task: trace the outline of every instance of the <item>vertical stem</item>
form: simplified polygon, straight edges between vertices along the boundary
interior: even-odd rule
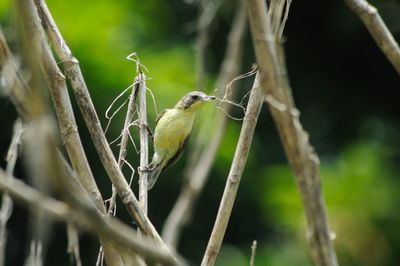
[[[250,148],[255,128],[262,105],[264,101],[264,93],[262,89],[259,85],[259,76],[257,73],[252,89],[246,113],[244,119],[239,139],[229,174],[227,179],[225,188],[211,236],[209,240],[205,254],[202,261],[201,266],[214,265],[220,249],[231,214],[242,174],[247,161],[247,158]]]
[[[201,193],[209,175],[209,172],[212,166],[221,141],[224,134],[227,122],[227,116],[221,112],[216,112],[207,120],[207,123],[203,123],[201,130],[208,133],[208,128],[213,127],[210,138],[198,138],[196,143],[198,147],[192,149],[191,159],[184,171],[184,175],[185,181],[182,187],[181,192],[173,208],[165,221],[162,234],[164,241],[170,246],[177,249],[183,228],[190,222],[194,212],[196,203]],[[245,6],[245,0],[239,0],[237,5],[234,19],[228,37],[226,51],[220,70],[216,84],[219,94],[217,97],[228,97],[226,87],[231,80],[237,76],[241,66],[244,38],[247,26],[247,14]],[[229,112],[230,107],[227,105],[221,105],[225,112]],[[198,151],[202,150],[200,154],[192,151]],[[209,143],[204,143],[206,139]],[[235,89],[231,87],[231,90]]]
[[[256,254],[257,242],[258,241],[254,240],[251,247],[251,253],[250,262],[250,266],[255,266],[255,258]]]
[[[117,164],[122,171],[123,165],[124,167],[125,158],[127,154],[127,150],[126,148],[128,143],[129,135],[129,128],[133,119],[134,111],[136,107],[135,102],[137,95],[138,86],[136,85],[137,80],[135,79],[130,96],[126,115],[124,124],[121,135],[120,148]],[[112,185],[112,195],[110,199],[109,207],[107,213],[108,216],[114,212],[116,205],[116,201],[117,193],[116,189],[114,185]]]
[[[278,33],[272,31],[270,18],[275,16],[268,16],[266,2],[263,0],[248,0],[248,9],[254,48],[261,78],[261,85],[266,94],[266,100],[275,123],[290,165],[295,176],[296,180],[301,196],[307,222],[309,247],[312,259],[315,265],[334,266],[338,265],[335,251],[333,246],[328,224],[326,211],[322,193],[319,169],[319,159],[313,147],[310,143],[308,134],[302,127],[299,117],[300,113],[296,108],[288,78],[286,74],[286,67],[284,63],[284,57],[283,48],[280,46]]]
[[[8,194],[4,192],[2,198],[2,204],[0,210],[0,266],[3,266],[5,262],[5,251],[7,236],[6,232],[7,228],[6,229],[7,222],[12,213],[13,207],[13,202],[11,198]],[[6,161],[7,161],[6,171],[9,175],[9,177],[12,176],[14,170],[18,155],[18,147],[20,143],[22,131],[23,130],[22,123],[21,119],[17,119],[14,124],[13,136],[11,142],[9,149],[7,153]]]
[[[146,93],[145,75],[141,71],[138,76],[139,90],[138,88],[139,102],[139,110],[138,117],[139,115],[140,135],[140,168],[145,170],[148,166],[148,144],[147,121]],[[148,200],[148,196],[147,191],[148,175],[147,171],[140,171],[139,175],[139,201],[142,207],[145,214],[147,215]]]

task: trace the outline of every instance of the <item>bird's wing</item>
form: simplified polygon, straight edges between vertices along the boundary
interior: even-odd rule
[[[157,180],[162,170],[162,169],[161,165],[158,165],[153,168],[155,169],[152,169],[148,176],[147,190],[149,190],[153,187]]]
[[[162,170],[164,170],[173,165],[182,155],[184,150],[187,145],[190,135],[190,133],[182,142],[179,149],[177,151],[171,158],[167,163]]]
[[[158,124],[159,120],[163,117],[167,110],[165,110],[160,113],[158,115],[156,119],[156,126]]]

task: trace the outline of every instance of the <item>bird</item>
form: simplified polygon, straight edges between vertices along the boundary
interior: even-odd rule
[[[196,114],[205,103],[216,99],[216,97],[207,95],[205,93],[198,91],[192,91],[183,96],[179,102],[171,109],[167,109],[159,114],[156,120],[156,125],[153,136],[154,154],[147,170],[148,174],[148,184],[147,189],[150,190],[156,182],[161,172],[176,162],[181,156],[190,136]]]

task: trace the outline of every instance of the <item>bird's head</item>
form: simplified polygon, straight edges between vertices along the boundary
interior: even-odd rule
[[[215,100],[217,98],[214,96],[209,96],[202,92],[196,91],[192,91],[187,94],[176,104],[175,108],[180,109],[182,109],[186,111],[196,111],[205,103],[209,101]]]

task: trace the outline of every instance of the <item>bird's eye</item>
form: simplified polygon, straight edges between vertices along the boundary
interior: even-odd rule
[[[191,96],[192,100],[196,100],[200,97],[197,95],[193,95]]]

